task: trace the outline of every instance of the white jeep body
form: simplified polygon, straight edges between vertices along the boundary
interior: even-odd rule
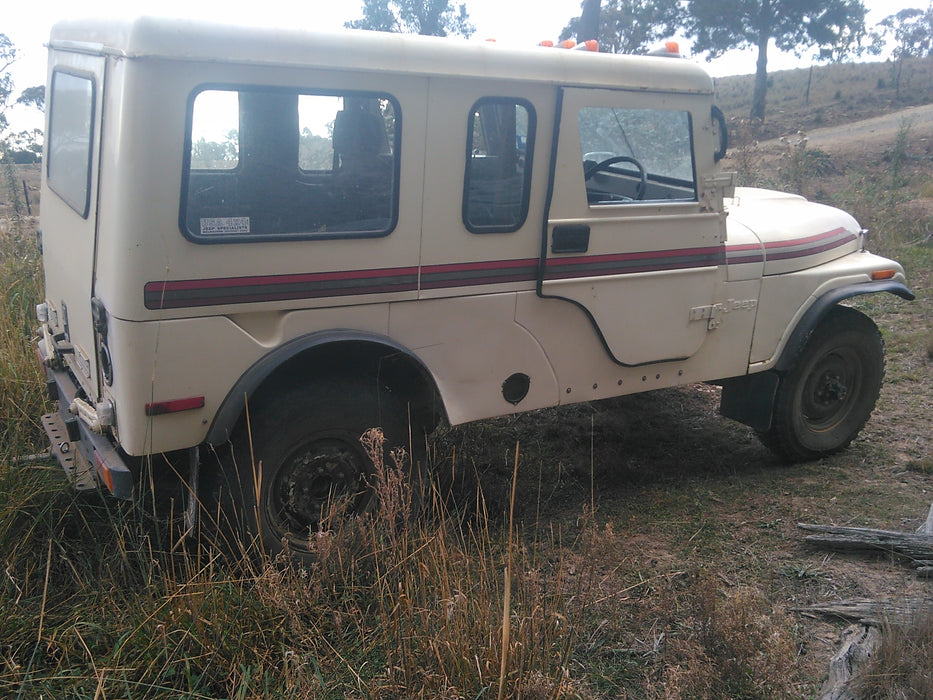
[[[134,457],[224,443],[233,437],[250,399],[330,377],[375,376],[385,365],[391,390],[454,423],[696,382],[727,380],[724,412],[766,431],[778,379],[822,317],[842,299],[878,290],[910,297],[900,265],[865,251],[861,226],[844,212],[782,193],[733,188],[714,157],[724,146],[712,108],[713,82],[701,68],[683,59],[610,55],[540,47],[517,49],[485,43],[361,32],[338,34],[233,27],[144,18],[128,22],[86,21],[56,24],[50,39],[49,100],[41,222],[46,284],[40,352],[56,385],[70,445],[114,493],[130,496]]]

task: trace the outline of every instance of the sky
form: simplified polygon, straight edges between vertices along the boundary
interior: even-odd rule
[[[334,30],[342,28],[345,21],[362,17],[362,0],[264,0],[260,2],[222,3],[217,0],[46,0],[37,6],[20,0],[4,0],[5,7],[0,18],[0,33],[6,34],[17,48],[18,58],[12,69],[16,95],[25,88],[46,83],[46,43],[52,24],[61,19],[85,16],[123,16],[141,14],[243,23],[254,26],[303,26],[320,30]],[[494,39],[501,43],[532,46],[545,39],[556,39],[568,20],[580,14],[580,0],[465,0],[470,18],[477,30],[472,40]],[[742,52],[733,52],[714,62],[707,62],[700,56],[690,58],[702,64],[711,75],[718,76],[753,73],[755,65],[755,51],[749,50]],[[867,23],[870,28],[885,17],[907,7],[925,7],[928,0],[864,0],[869,12]],[[42,128],[42,117],[35,109],[19,107],[9,110],[7,115],[14,130]],[[770,50],[769,71],[808,66],[809,59]],[[682,43],[681,49],[689,54],[688,47]]]

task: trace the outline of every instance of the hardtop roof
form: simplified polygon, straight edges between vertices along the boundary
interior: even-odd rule
[[[687,59],[621,55],[543,47],[518,48],[489,42],[352,30],[325,33],[302,29],[242,26],[181,19],[140,17],[132,19],[88,19],[63,21],[52,26],[50,49],[117,56],[133,59],[154,58],[187,61],[207,61],[286,66],[305,66],[427,75],[544,82],[558,84],[670,92],[712,94],[712,80],[702,68]]]

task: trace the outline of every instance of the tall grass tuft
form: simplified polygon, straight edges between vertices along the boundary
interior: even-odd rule
[[[42,283],[41,264],[33,227],[29,220],[15,216],[0,223],[0,455],[23,451],[30,452],[38,448],[41,429],[38,420],[46,399],[43,379],[34,353],[35,331],[35,306],[41,299]]]
[[[881,643],[865,667],[860,669],[853,685],[859,697],[868,700],[879,700],[891,698],[933,698],[933,668],[930,661],[933,656],[933,607],[927,606],[915,611],[908,621],[888,621],[883,626]]]

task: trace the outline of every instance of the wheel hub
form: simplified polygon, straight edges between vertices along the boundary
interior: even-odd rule
[[[341,501],[348,500],[347,509],[353,510],[353,504],[363,491],[362,485],[363,465],[361,455],[343,440],[325,437],[304,445],[294,452],[280,470],[272,487],[273,508],[278,517],[279,525],[290,534],[306,539],[310,532],[316,530],[331,508]]]
[[[829,429],[844,417],[855,394],[853,390],[858,381],[858,360],[851,357],[845,357],[839,353],[830,353],[821,360],[814,369],[804,387],[803,400],[803,413],[808,422],[816,429]]]

